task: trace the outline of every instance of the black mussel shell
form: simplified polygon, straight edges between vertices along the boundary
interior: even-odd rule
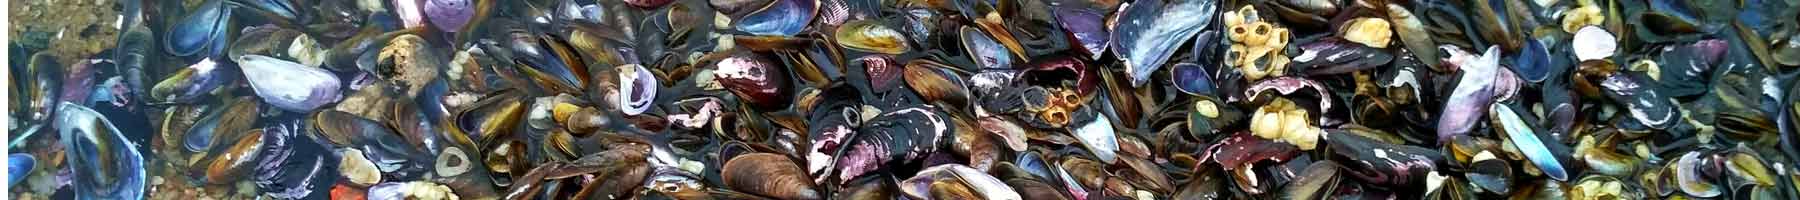
[[[1114,54],[1126,64],[1125,68],[1133,86],[1142,86],[1147,83],[1152,73],[1161,67],[1179,48],[1211,23],[1219,10],[1218,1],[1192,0],[1154,0],[1134,3],[1117,16],[1117,26],[1113,29],[1110,41]]]
[[[1332,130],[1328,130],[1325,137],[1334,155],[1332,159],[1342,159],[1340,163],[1346,163],[1346,170],[1355,177],[1367,183],[1378,185],[1406,185],[1423,181],[1427,173],[1437,169],[1437,163],[1443,163],[1444,159],[1441,154],[1433,150],[1414,146],[1399,145],[1377,141],[1366,137],[1353,134],[1346,134]]]
[[[1304,74],[1316,76],[1340,74],[1363,70],[1385,65],[1393,60],[1394,56],[1381,49],[1371,47],[1358,43],[1345,40],[1328,39],[1300,45],[1301,54],[1291,57],[1292,61],[1288,69]]]
[[[786,67],[778,66],[782,63],[769,59],[767,55],[745,51],[739,51],[722,60],[718,61],[714,73],[718,82],[728,90],[735,94],[744,102],[759,108],[771,109],[784,108],[790,104],[789,100],[792,99],[791,88]]]
[[[1014,67],[1015,59],[1012,52],[979,29],[974,27],[965,26],[959,29],[959,36],[961,43],[961,47],[969,59],[971,59],[978,69],[1010,69]]]
[[[1094,10],[1077,3],[1066,3],[1055,5],[1051,7],[1060,26],[1066,33],[1070,41],[1081,46],[1077,49],[1082,55],[1086,55],[1091,59],[1099,59],[1110,45],[1111,34],[1106,26],[1104,12]]]
[[[71,174],[73,189],[78,192],[74,196],[85,199],[122,199],[140,197],[146,195],[148,178],[146,175],[144,159],[137,147],[124,137],[122,130],[114,126],[112,120],[87,107],[68,102],[57,104],[58,115],[54,120],[54,126],[62,138],[63,144],[68,150],[67,166]]]
[[[819,13],[819,0],[772,0],[769,4],[733,20],[736,30],[746,32],[754,35],[773,36],[792,36],[798,34],[812,22]],[[668,1],[666,0],[646,0],[650,1]]]
[[[316,199],[327,197],[329,188],[338,180],[338,161],[325,146],[306,136],[304,125],[297,121],[276,122],[272,127],[265,127],[262,146],[256,160],[251,177],[259,192],[276,199]]]
[[[181,56],[199,55],[204,56],[221,56],[230,42],[229,34],[236,31],[231,29],[233,20],[231,16],[235,6],[228,6],[225,0],[208,0],[199,7],[168,29],[170,33],[164,35],[165,50],[174,55]]]

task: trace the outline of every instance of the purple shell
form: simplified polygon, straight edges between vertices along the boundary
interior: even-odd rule
[[[1488,104],[1492,103],[1496,96],[1496,92],[1494,88],[1496,77],[1499,77],[1500,67],[1498,63],[1499,51],[1497,47],[1489,47],[1484,55],[1462,64],[1462,76],[1446,102],[1437,125],[1437,134],[1440,142],[1446,141],[1453,136],[1467,134],[1475,123],[1485,115]]]
[[[427,0],[424,6],[424,13],[430,22],[439,29],[446,32],[456,32],[470,20],[473,14],[473,3],[469,0]]]
[[[1065,4],[1062,6],[1056,6],[1053,8],[1055,16],[1059,23],[1074,41],[1079,43],[1083,48],[1078,49],[1090,56],[1093,59],[1098,59],[1102,54],[1109,43],[1111,34],[1106,28],[1104,24],[1104,15],[1094,10],[1075,6],[1066,6],[1072,4]]]

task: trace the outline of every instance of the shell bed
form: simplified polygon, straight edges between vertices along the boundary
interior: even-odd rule
[[[292,199],[379,200],[443,199],[506,200],[573,199],[989,199],[993,200],[1312,199],[1800,199],[1800,45],[1800,0],[558,0],[9,0],[6,83],[7,199]]]

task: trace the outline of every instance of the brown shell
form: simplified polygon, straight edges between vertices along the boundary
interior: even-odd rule
[[[981,199],[983,197],[975,193],[974,189],[971,188],[956,179],[943,179],[932,182],[929,186],[929,192],[931,199]]]
[[[232,183],[243,178],[246,171],[250,169],[250,165],[254,163],[256,154],[262,146],[262,131],[259,129],[252,129],[221,154],[213,155],[215,156],[207,166],[204,173],[206,180],[210,183],[219,183],[221,184]]]
[[[1005,181],[1009,187],[1011,187],[1018,191],[1023,198],[1030,199],[1059,200],[1070,199],[1070,198],[1061,193],[1057,187],[1041,181],[1025,178],[1014,178]]]
[[[779,154],[769,153],[752,153],[738,156],[730,160],[723,166],[721,174],[724,183],[728,188],[754,194],[789,200],[802,199],[806,200],[823,199],[820,193],[815,188],[811,180],[800,167],[788,158]]]
[[[193,126],[204,116],[205,106],[197,105],[176,105],[167,109],[159,132],[161,139],[154,141],[158,145],[158,149],[165,152],[157,154],[169,158],[176,158],[180,160],[186,160],[186,157],[179,157],[165,154],[180,152],[185,152],[183,145],[186,131]],[[185,162],[171,162],[179,164],[188,164]]]
[[[956,76],[952,74],[948,74],[940,68],[946,67],[945,65],[921,59],[910,61],[906,66],[903,74],[906,84],[911,88],[926,101],[940,101],[952,104],[954,106],[959,106],[967,104],[970,98],[969,91],[957,81],[950,80]]]
[[[334,110],[325,110],[317,112],[309,116],[309,120],[314,129],[313,133],[318,134],[317,137],[335,145],[342,146],[352,145],[355,139],[360,136],[361,130],[357,130],[361,126],[352,126],[352,114]]]

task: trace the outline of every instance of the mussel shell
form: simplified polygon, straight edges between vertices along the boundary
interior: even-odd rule
[[[165,79],[157,83],[150,91],[150,97],[157,101],[177,103],[192,103],[203,99],[215,91],[240,77],[234,67],[223,66],[219,63],[215,62],[210,59],[204,59],[194,64],[177,71]]]
[[[1381,49],[1346,40],[1328,39],[1300,45],[1301,54],[1292,57],[1292,63],[1288,68],[1307,75],[1333,75],[1359,71],[1385,65],[1393,60],[1394,56]]]
[[[1105,116],[1094,116],[1094,120],[1078,127],[1071,131],[1088,151],[1105,163],[1114,163],[1118,160],[1116,152],[1120,149],[1118,138],[1115,136],[1116,132],[1113,127],[1113,123]]]
[[[137,145],[131,144],[122,131],[129,131],[116,128],[111,121],[92,109],[69,102],[64,102],[56,106],[59,114],[53,122],[61,137],[63,145],[68,149],[66,164],[72,174],[75,197],[85,199],[121,199],[141,197],[145,195],[148,178],[145,169],[144,158],[137,149]]]
[[[252,87],[262,100],[278,108],[292,112],[302,113],[309,112],[326,104],[333,103],[341,99],[341,92],[342,82],[333,74],[322,69],[309,67],[293,62],[260,55],[246,55],[239,58],[241,68]]]
[[[1500,58],[1500,51],[1498,46],[1491,46],[1480,57],[1469,61],[1469,65],[1460,67],[1462,74],[1460,79],[1446,101],[1437,125],[1438,142],[1447,141],[1451,136],[1467,134],[1480,117],[1487,113],[1482,111],[1484,107],[1490,104],[1497,96],[1491,88],[1495,83],[1495,77],[1499,76],[1501,69],[1498,63]]]
[[[899,31],[884,25],[879,20],[859,20],[847,22],[835,31],[834,37],[838,44],[848,49],[866,52],[888,54],[899,54],[911,51],[910,43],[904,35]],[[792,1],[790,0],[777,0],[780,1]]]
[[[1656,87],[1646,75],[1638,73],[1626,72],[1610,76],[1600,81],[1599,85],[1604,89],[1606,97],[1614,101],[1624,104],[1634,124],[1655,129],[1663,129],[1677,123],[1681,115],[1673,100]]]
[[[259,112],[261,105],[249,97],[243,97],[232,100],[222,108],[215,110],[205,117],[200,119],[191,127],[185,131],[184,147],[189,151],[196,152],[212,152],[213,147],[224,144],[234,144],[232,142],[243,136],[242,132],[253,128]]]
[[[736,190],[781,199],[823,199],[824,197],[821,192],[817,190],[813,183],[803,170],[791,160],[785,156],[771,153],[754,153],[737,156],[722,166],[720,174],[726,187]]]
[[[955,131],[948,115],[934,106],[925,105],[899,108],[876,116],[856,131],[852,141],[843,144],[833,166],[838,170],[836,180],[840,183],[883,169],[887,162],[897,160],[913,161],[932,154],[937,150],[941,140],[947,140]]]
[[[1218,1],[1192,0],[1170,0],[1166,2],[1162,0],[1153,0],[1134,3],[1119,14],[1118,24],[1113,30],[1111,40],[1115,55],[1125,62],[1127,72],[1133,86],[1141,86],[1147,83],[1151,74],[1163,65],[1181,44],[1185,43],[1210,24],[1218,9]]]
[[[287,122],[274,122],[272,126],[264,128],[261,148],[257,155],[251,178],[259,192],[276,199],[302,199],[325,198],[328,189],[339,179],[338,164],[339,159],[332,158],[324,145],[306,138],[307,130],[297,120]]]
[[[815,178],[813,182],[822,184],[834,173],[837,156],[852,143],[862,119],[861,109],[857,106],[861,103],[858,92],[853,88],[846,86],[840,86],[825,90],[821,95],[822,100],[811,107],[808,117],[807,137],[810,141],[804,155],[807,165],[807,172]]]
[[[1338,161],[1345,164],[1347,172],[1357,178],[1367,183],[1379,185],[1407,185],[1419,179],[1437,168],[1437,163],[1443,163],[1444,159],[1441,154],[1436,151],[1419,147],[1386,143],[1355,134],[1350,134],[1328,131],[1325,138],[1334,155],[1332,159],[1343,159]],[[1386,161],[1384,162],[1363,162],[1365,161]]]
[[[651,108],[656,97],[658,89],[660,85],[655,75],[641,65],[632,65],[620,66],[619,77],[620,82],[619,87],[620,103],[619,107],[628,115],[637,115],[643,113]]]
[[[919,174],[903,181],[899,184],[901,191],[911,197],[918,198],[931,199],[953,191],[958,190],[968,196],[955,196],[960,198],[949,198],[954,199],[976,198],[989,199],[1023,199],[1018,192],[1004,182],[986,173],[964,165],[956,164],[947,164],[929,167],[920,171]]]
[[[1656,80],[1662,87],[1661,91],[1666,91],[1668,96],[1675,97],[1697,95],[1706,91],[1708,81],[1713,75],[1714,65],[1722,59],[1730,45],[1725,40],[1715,39],[1710,39],[1687,43],[1683,43],[1666,46],[1655,54],[1660,73]]]
[[[1291,199],[1317,199],[1332,194],[1342,180],[1340,173],[1342,166],[1331,161],[1327,160],[1314,163],[1302,170],[1296,179],[1283,189],[1285,197]]]
[[[475,3],[471,0],[425,0],[423,7],[423,13],[435,27],[445,32],[457,32],[470,22],[475,14]]]
[[[1713,184],[1710,180],[1705,178],[1700,169],[1711,162],[1701,160],[1701,152],[1688,152],[1675,161],[1671,163],[1672,168],[1667,168],[1674,176],[1675,183],[1665,183],[1668,184],[1675,184],[1680,191],[1690,196],[1705,198],[1715,197],[1723,193],[1720,186]]]
[[[808,26],[819,12],[819,5],[818,0],[771,0],[770,4],[733,21],[735,29],[755,35],[794,36]]]
[[[1278,77],[1259,81],[1244,90],[1243,96],[1254,101],[1257,99],[1262,99],[1265,92],[1274,92],[1267,94],[1276,95],[1301,95],[1300,91],[1312,91],[1318,98],[1325,99],[1330,99],[1330,90],[1323,84],[1315,80],[1298,77],[1287,76],[1285,77]],[[1322,111],[1332,110],[1332,101],[1319,101],[1318,109]],[[1323,113],[1321,112],[1315,112],[1309,111],[1309,113]]]
[[[915,60],[906,65],[903,74],[906,84],[926,101],[942,101],[957,107],[968,105],[970,96],[966,82],[959,76],[948,70],[945,65],[925,60]]]
[[[882,54],[872,54],[857,59],[856,61],[861,63],[865,69],[864,73],[867,78],[867,84],[872,93],[887,93],[904,84],[905,66],[895,61],[895,56]]]
[[[1522,78],[1533,83],[1542,82],[1550,77],[1560,75],[1568,69],[1566,66],[1552,64],[1553,55],[1547,46],[1543,41],[1533,39],[1525,41],[1524,45],[1516,57],[1514,57],[1513,64],[1508,66]]]
[[[1775,49],[1771,53],[1772,60],[1780,64],[1788,66],[1800,66],[1800,34],[1792,35],[1779,45],[1771,46]]]
[[[1602,28],[1590,26],[1591,27],[1584,27],[1576,32],[1570,42],[1574,53],[1579,61],[1598,60],[1607,59],[1613,56],[1618,48],[1618,44],[1613,34]]]
[[[766,55],[745,51],[740,51],[731,54],[716,64],[717,69],[713,72],[717,82],[737,96],[742,101],[758,108],[771,109],[783,108],[789,105],[792,98],[790,82],[784,66],[777,66],[781,63],[769,59]]]
[[[17,102],[10,104],[23,107],[10,107],[16,112],[24,112],[20,116],[24,119],[35,121],[51,121],[58,109],[58,100],[61,96],[62,80],[65,69],[57,60],[55,54],[47,51],[32,54],[26,69],[22,70],[15,68],[10,68],[9,74],[19,74],[11,72],[24,72],[23,80],[30,80],[21,82],[16,78],[9,78],[9,81],[15,81],[16,85],[7,89],[18,98]]]
[[[1514,182],[1510,165],[1506,161],[1495,158],[1492,152],[1484,152],[1476,155],[1473,162],[1469,167],[1469,171],[1465,175],[1475,188],[1494,193],[1504,194],[1509,192],[1512,187]]]
[[[978,69],[1009,69],[1014,68],[1014,57],[1012,52],[978,29],[974,27],[965,26],[959,29],[959,36],[963,50],[967,55],[967,57],[973,61]]]
[[[233,9],[227,6],[226,0],[207,0],[198,8],[169,28],[170,33],[164,35],[165,51],[177,56],[186,56],[199,55],[207,57],[221,55],[229,42],[230,27],[232,27],[232,13]]]
[[[776,0],[707,0],[708,5],[716,11],[726,15],[734,19],[740,18],[759,8],[769,5]]]
[[[13,153],[8,155],[7,165],[9,184],[12,185],[17,185],[34,171],[36,166],[36,158],[30,154],[26,153]]]
[[[1570,173],[1566,170],[1562,160],[1557,155],[1566,155],[1568,152],[1555,153],[1545,144],[1546,138],[1539,138],[1535,126],[1521,118],[1519,113],[1515,111],[1512,107],[1505,104],[1492,104],[1490,113],[1496,122],[1498,128],[1501,128],[1513,145],[1517,149],[1540,170],[1552,179],[1561,181],[1568,180]]]
[[[359,150],[385,174],[398,178],[410,177],[420,175],[431,166],[431,159],[435,156],[424,151],[425,147],[412,144],[401,135],[381,123],[334,110],[316,112],[312,117],[310,133],[324,136],[324,141],[332,142],[336,146],[354,148]]]
[[[1053,13],[1062,30],[1067,32],[1069,39],[1082,47],[1078,51],[1087,56],[1091,59],[1099,59],[1110,45],[1111,34],[1105,24],[1105,16],[1103,12],[1094,10],[1075,3],[1065,3],[1052,6]]]
[[[232,184],[241,179],[251,169],[250,164],[254,163],[256,156],[263,144],[262,139],[263,135],[261,130],[250,130],[230,146],[222,148],[214,148],[209,155],[210,164],[207,164],[205,168],[196,168],[208,183],[215,184]]]
[[[515,32],[512,39],[511,48],[515,56],[513,60],[514,66],[547,92],[556,93],[578,93],[588,86],[590,74],[585,62],[581,60],[581,56],[559,36],[546,34],[532,34]]]
[[[487,96],[476,102],[471,106],[455,115],[454,120],[455,125],[463,132],[468,134],[478,144],[490,144],[491,140],[496,138],[509,137],[521,123],[525,113],[526,100],[517,90],[503,90]]]
[[[1415,57],[1431,66],[1436,66],[1440,65],[1437,48],[1437,44],[1425,29],[1425,26],[1419,16],[1415,15],[1410,11],[1399,4],[1387,4],[1388,18],[1393,24],[1394,31],[1409,52]]]
[[[253,26],[245,28],[235,41],[231,42],[229,49],[226,52],[226,58],[230,58],[234,62],[243,62],[237,59],[245,55],[270,55],[279,57],[286,56],[281,53],[286,53],[287,48],[291,46],[292,38],[300,37],[303,33],[298,31],[271,26]]]
[[[1299,148],[1293,145],[1261,138],[1246,132],[1240,132],[1224,139],[1207,149],[1210,153],[1210,158],[1205,158],[1224,167],[1220,168],[1233,174],[1234,182],[1241,189],[1253,194],[1260,194],[1278,184],[1260,179],[1255,171],[1259,169],[1254,164],[1266,161],[1277,163],[1283,163],[1299,154]]]
[[[1184,62],[1176,64],[1171,68],[1171,81],[1176,88],[1182,92],[1191,95],[1213,95],[1215,87],[1210,74],[1205,68],[1197,64]]]

